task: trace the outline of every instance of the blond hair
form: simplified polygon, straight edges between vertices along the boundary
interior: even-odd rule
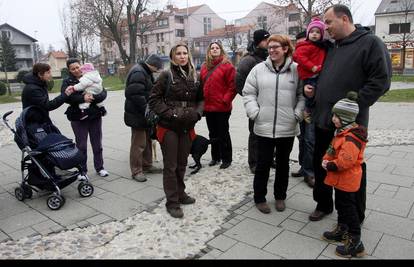
[[[181,66],[174,61],[175,57],[178,47],[185,47],[188,53],[188,61],[189,71],[188,76],[193,77],[195,81],[196,79],[196,73],[194,65],[192,61],[192,55],[189,49],[187,44],[182,42],[178,42],[174,47],[173,46],[170,52],[170,63],[171,67],[174,66],[179,66],[179,67],[184,74],[184,70],[182,70]]]
[[[286,57],[291,57],[293,53],[293,46],[289,37],[290,36],[285,35],[281,35],[273,34],[268,38],[267,43],[268,44],[273,41],[274,42],[278,42],[283,48],[288,47],[288,50],[286,54]]]

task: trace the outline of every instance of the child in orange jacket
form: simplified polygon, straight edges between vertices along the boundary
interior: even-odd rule
[[[361,257],[365,255],[365,250],[361,238],[361,229],[357,211],[356,198],[356,193],[360,187],[362,172],[361,164],[364,162],[364,152],[367,140],[367,129],[357,124],[355,120],[359,112],[358,104],[356,103],[357,97],[357,92],[349,92],[346,99],[342,99],[336,103],[332,109],[333,116],[332,120],[337,129],[334,137],[326,153],[323,158],[322,167],[328,172],[324,182],[328,185],[333,186],[335,190],[335,205],[338,215],[338,223],[336,227],[333,231],[323,232],[323,238],[328,241],[341,242],[345,241],[345,245],[338,246],[336,249],[336,255],[344,257]]]

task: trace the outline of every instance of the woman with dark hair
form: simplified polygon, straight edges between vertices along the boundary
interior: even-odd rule
[[[187,45],[180,43],[172,48],[170,55],[170,70],[161,73],[157,81],[151,91],[149,99],[149,106],[160,118],[157,128],[157,137],[162,149],[163,157],[163,185],[167,200],[166,203],[167,212],[174,218],[181,218],[184,214],[179,204],[191,204],[195,203],[195,199],[186,194],[185,189],[184,177],[187,165],[187,160],[195,134],[194,127],[197,122],[201,119],[203,106],[203,98],[202,91],[195,80],[197,75],[192,62],[192,57]]]
[[[221,161],[220,169],[226,169],[231,165],[232,159],[232,145],[229,130],[229,120],[232,108],[232,102],[237,93],[236,90],[235,80],[236,70],[232,63],[229,60],[220,42],[213,42],[207,47],[206,59],[205,63],[201,66],[200,79],[202,84],[204,97],[204,111],[209,132],[209,136],[210,140],[214,140],[211,145],[211,153],[212,159],[209,165],[212,166],[219,164]]]
[[[32,105],[40,107],[48,112],[56,109],[60,107],[66,101],[73,91],[69,89],[67,90],[62,90],[61,94],[52,100],[49,100],[48,87],[47,82],[52,80],[51,68],[50,65],[43,63],[36,63],[33,67],[32,71],[24,76],[23,81],[25,84],[22,94],[22,101],[23,109],[27,107]]]
[[[79,91],[75,92],[66,99],[66,102],[70,105],[65,113],[71,124],[75,136],[77,148],[85,154],[85,160],[82,166],[86,173],[87,169],[87,140],[89,136],[93,152],[95,170],[99,176],[104,177],[109,176],[108,172],[104,169],[102,139],[102,118],[106,113],[105,107],[98,107],[96,103],[101,103],[107,97],[107,93],[104,88],[101,94],[93,95]],[[78,84],[79,80],[82,76],[80,60],[72,58],[67,60],[66,64],[69,71],[69,77],[63,80],[61,90],[64,91],[70,86]],[[78,106],[83,103],[90,103],[89,108],[85,110],[86,116],[82,112]],[[81,179],[84,177],[78,177]]]

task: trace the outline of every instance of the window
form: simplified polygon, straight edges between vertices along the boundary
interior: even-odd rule
[[[157,21],[157,26],[160,27],[168,26],[168,19],[162,19]]]
[[[11,32],[6,30],[2,31],[1,30],[2,37],[5,38],[11,39]]]
[[[297,26],[293,27],[289,27],[288,32],[289,30],[289,35],[295,35],[299,33],[299,27]]]
[[[397,34],[406,33],[410,33],[410,24],[412,23],[401,23],[399,24],[390,24],[389,27],[389,34]]]
[[[300,14],[298,13],[294,13],[296,14],[289,14],[288,18],[289,22],[293,21],[297,21],[300,20]]]
[[[258,19],[258,26],[259,28],[267,30],[267,17],[265,16],[259,16]]]
[[[185,35],[185,31],[182,29],[177,29],[176,32],[176,37],[184,37]]]
[[[211,18],[205,17],[203,18],[204,28],[204,35],[206,35],[211,31],[212,27],[211,22]]]
[[[164,33],[162,33],[161,32],[160,37],[161,42],[164,42]]]
[[[149,36],[145,35],[143,37],[143,44],[147,44],[148,42],[148,37]]]
[[[176,23],[180,24],[184,24],[184,18],[182,17],[176,17],[175,20]]]
[[[158,33],[157,32],[156,37],[157,42],[161,41],[160,40],[160,37]]]
[[[161,46],[161,54],[164,55],[165,55],[165,47],[163,46]]]

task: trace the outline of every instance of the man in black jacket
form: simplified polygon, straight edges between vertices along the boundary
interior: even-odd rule
[[[132,178],[140,182],[145,182],[147,179],[144,173],[148,172],[149,173],[161,172],[161,170],[152,166],[152,144],[150,136],[150,127],[147,123],[145,117],[145,111],[150,92],[154,83],[153,73],[157,72],[163,68],[163,63],[160,57],[152,53],[144,62],[140,62],[133,67],[132,67],[127,76],[125,93],[124,120],[126,125],[131,127],[131,131],[130,166]]]
[[[316,89],[308,85],[304,87],[304,93],[309,97],[315,96],[315,107],[314,112],[315,134],[314,161],[315,183],[313,191],[313,197],[317,204],[316,208],[308,218],[313,221],[317,221],[333,211],[332,188],[324,184],[326,172],[321,166],[322,158],[328,147],[334,135],[335,128],[331,120],[331,111],[334,104],[339,100],[345,97],[350,90],[358,92],[359,113],[356,119],[358,124],[368,127],[369,109],[390,87],[391,73],[391,63],[389,54],[383,42],[368,30],[353,23],[351,12],[345,5],[335,5],[325,10],[324,19],[328,33],[335,42],[329,47],[324,65],[319,77]],[[356,194],[360,224],[365,219],[366,185],[366,167],[365,163],[361,165],[363,171],[360,189]]]
[[[248,54],[241,59],[238,66],[236,76],[236,89],[238,93],[242,96],[242,91],[247,77],[253,67],[266,59],[268,55],[267,44],[267,40],[270,35],[267,31],[261,29],[254,32],[254,40],[248,49]],[[248,151],[248,161],[249,167],[252,173],[256,172],[255,171],[257,158],[257,138],[253,131],[254,121],[250,120],[248,121],[249,128]]]

